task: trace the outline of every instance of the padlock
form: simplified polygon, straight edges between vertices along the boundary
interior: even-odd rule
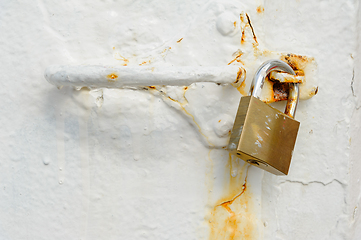
[[[289,83],[289,88],[288,99],[285,113],[283,113],[260,100],[260,95],[266,76],[272,71],[283,71],[295,75],[293,69],[285,62],[278,60],[269,60],[261,65],[254,77],[251,86],[249,96],[245,96],[241,98],[238,110],[227,149],[230,153],[235,155],[249,163],[276,175],[287,175],[288,173],[295,144],[300,123],[294,119],[299,97],[299,89],[297,83]]]

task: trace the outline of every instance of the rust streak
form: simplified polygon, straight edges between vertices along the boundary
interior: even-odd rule
[[[180,43],[183,39],[184,38],[180,38],[177,42],[178,43]]]
[[[210,239],[213,240],[223,239],[227,240],[244,239],[250,239],[253,235],[254,230],[253,225],[251,222],[252,220],[247,218],[252,218],[248,208],[249,202],[249,197],[246,193],[247,187],[247,180],[248,172],[250,165],[247,166],[246,175],[243,184],[239,190],[237,194],[230,200],[224,201],[214,207],[210,221],[211,227],[211,232]],[[231,180],[230,186],[234,187],[239,186],[239,179],[234,178],[233,181]],[[232,162],[231,165],[230,171],[232,168]],[[245,167],[247,165],[242,165]],[[246,222],[242,220],[247,220]]]
[[[253,37],[256,43],[258,43],[254,30],[252,25],[250,19],[249,15],[246,13],[247,20],[250,27],[252,31],[253,35]]]

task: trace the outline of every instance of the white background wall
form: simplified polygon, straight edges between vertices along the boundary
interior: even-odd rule
[[[360,118],[358,109],[360,89],[359,58],[359,1],[250,1],[63,1],[0,1],[1,104],[0,185],[0,239],[357,239],[361,238],[358,206],[360,197]],[[239,16],[243,12],[249,15],[259,43],[259,49],[314,57],[318,65],[317,76],[319,92],[314,98],[300,102],[296,118],[301,124],[289,176],[277,177],[230,157],[226,151],[213,145],[226,139],[222,134],[214,135],[233,121],[241,94],[233,86],[219,86],[212,84],[198,84],[183,88],[167,88],[164,95],[154,90],[76,90],[66,87],[59,89],[47,83],[42,75],[49,64],[106,64],[150,67],[155,66],[224,66],[235,58],[231,55],[240,50],[250,55],[254,54],[250,29],[246,28],[246,42],[241,44],[243,26]],[[246,60],[245,66],[250,77],[262,60]],[[234,199],[228,207],[220,204]],[[225,125],[217,124],[220,119]]]

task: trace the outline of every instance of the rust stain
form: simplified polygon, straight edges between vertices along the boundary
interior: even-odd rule
[[[245,42],[245,31],[243,28],[241,39],[241,44],[244,44]]]
[[[242,23],[244,23],[244,19],[243,14],[240,14],[240,19]]]
[[[170,47],[166,48],[160,53],[164,56],[163,57],[165,56],[162,54],[164,54],[172,48]]]
[[[275,101],[278,101],[287,100],[288,96],[289,88],[289,84],[287,83],[281,83],[277,81],[278,82],[273,82],[273,97]]]
[[[262,6],[258,6],[257,9],[257,13],[263,13],[264,11],[264,7]]]
[[[293,117],[290,112],[291,112],[291,105],[286,104],[288,105],[286,105],[285,113],[286,115],[292,118],[293,118]],[[296,101],[296,98],[294,98],[289,101],[294,102]]]
[[[108,82],[114,82],[118,80],[117,77],[118,79],[118,75],[114,74],[116,73],[112,73],[108,75],[107,76]]]
[[[154,86],[148,86],[149,89],[153,89],[156,90],[156,87]]]
[[[130,61],[118,53],[116,53],[115,58],[116,60],[120,60],[124,61],[124,62],[123,66],[127,66],[127,65],[129,62]]]
[[[239,51],[238,52],[238,53],[234,59],[227,64],[230,65],[231,64],[235,61],[242,63],[244,66],[244,64],[240,59],[241,55],[242,57],[243,52]]]
[[[221,120],[217,121],[220,122],[221,122]]]
[[[230,156],[229,164],[230,166],[230,182],[228,188],[228,192],[224,198],[222,198],[212,211],[209,223],[211,229],[210,240],[217,240],[222,239],[226,240],[245,239],[255,239],[255,235],[256,233],[254,223],[254,216],[251,211],[250,205],[252,204],[250,193],[247,193],[247,180],[248,170],[250,165],[244,164],[236,177],[232,177],[232,157]],[[247,168],[243,185],[241,182],[244,176],[243,175],[246,166]]]
[[[246,74],[246,70],[242,68],[239,68],[239,72],[238,70],[236,80],[233,84],[232,82],[232,86],[236,87],[239,92],[244,96],[248,94],[247,93],[245,89],[246,83],[245,84]],[[243,81],[240,83],[239,83],[242,78],[243,78]]]
[[[257,44],[258,44],[258,43],[254,30],[252,25],[250,19],[249,15],[246,13],[247,20],[250,27],[252,31],[253,37],[253,38]]]
[[[245,89],[246,83],[245,85],[245,81],[246,80],[242,81],[241,85],[236,89],[244,96],[248,95],[247,94],[246,90]]]
[[[180,43],[183,39],[184,38],[180,38],[177,42],[178,43]]]
[[[272,71],[269,75],[270,80],[279,81],[279,82],[288,83],[303,83],[304,77],[304,76],[297,75],[297,72],[295,77],[295,75],[288,74],[288,73]]]
[[[149,61],[144,61],[138,65],[142,65],[151,63],[151,60],[147,60]]]
[[[243,68],[239,68],[239,72],[238,70],[236,80],[234,83],[237,84],[245,71]]]
[[[312,62],[315,59],[304,56],[293,54],[287,54],[281,56],[280,60],[284,61],[289,64],[298,76],[304,76],[304,72],[303,69],[305,69],[308,63]]]
[[[183,88],[185,92],[186,91],[188,90],[188,86],[186,86]]]
[[[234,21],[234,26],[236,29],[237,25],[237,21]]]

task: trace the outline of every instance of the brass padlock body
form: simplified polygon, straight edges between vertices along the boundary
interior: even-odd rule
[[[292,118],[263,102],[257,98],[252,96],[246,96],[241,98],[235,121],[228,146],[228,151],[251,164],[256,165],[260,168],[277,175],[287,175],[288,173],[300,123]]]

